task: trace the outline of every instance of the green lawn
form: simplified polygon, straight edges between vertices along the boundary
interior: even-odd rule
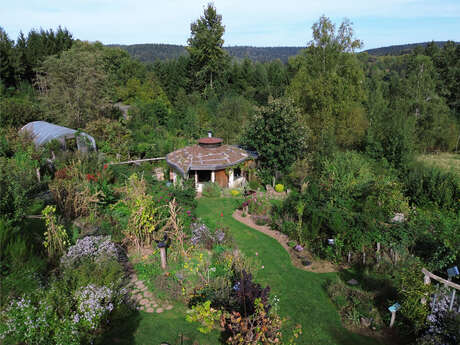
[[[258,283],[271,286],[271,293],[280,297],[280,312],[282,316],[288,318],[289,325],[302,324],[303,333],[296,344],[333,345],[362,345],[380,344],[375,340],[351,333],[342,326],[339,315],[326,293],[323,287],[327,279],[334,279],[337,274],[318,274],[299,270],[292,265],[288,254],[277,241],[242,224],[232,218],[232,214],[235,206],[235,199],[225,198],[214,199],[200,198],[198,203],[197,214],[208,226],[212,227],[221,222],[228,226],[237,246],[248,256],[254,256],[258,252],[257,260],[264,268],[259,270],[255,278]],[[217,331],[207,335],[200,334],[196,329],[197,325],[185,322],[185,313],[186,309],[184,305],[176,304],[173,310],[158,314],[137,313],[126,321],[116,324],[112,331],[106,335],[104,344],[132,344],[155,345],[164,342],[180,345],[179,335],[184,334],[187,339],[184,344],[192,344],[195,340],[201,345],[219,345],[219,335]]]
[[[339,345],[380,344],[376,340],[351,333],[342,326],[340,318],[334,306],[328,297],[323,287],[327,279],[334,279],[337,274],[318,274],[297,269],[291,263],[289,255],[276,240],[254,230],[233,219],[232,214],[234,210],[235,200],[226,198],[214,199],[200,198],[198,203],[197,214],[207,225],[214,226],[222,220],[229,228],[234,239],[240,249],[248,256],[254,256],[258,251],[258,259],[265,268],[258,271],[255,281],[271,287],[271,293],[280,297],[280,312],[283,317],[289,318],[291,324],[302,324],[303,334],[297,344],[331,345],[335,344]]]

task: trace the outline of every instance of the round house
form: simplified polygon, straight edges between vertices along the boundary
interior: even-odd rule
[[[185,179],[189,178],[194,179],[198,192],[202,191],[204,183],[214,182],[225,188],[234,188],[239,186],[245,182],[246,178],[241,170],[241,165],[255,158],[255,155],[237,146],[223,144],[223,138],[209,137],[199,139],[197,145],[188,146],[170,153],[166,157],[166,161],[171,168],[170,178],[173,182],[177,182],[177,173]]]

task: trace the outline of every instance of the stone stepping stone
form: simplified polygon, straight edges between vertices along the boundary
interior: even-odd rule
[[[144,299],[141,300],[140,303],[142,306],[145,306],[150,303],[149,302],[148,300],[144,298]]]
[[[166,310],[170,310],[174,308],[173,307],[172,305],[169,305],[165,307]]]
[[[146,312],[151,313],[155,312],[154,311],[154,309],[150,307],[146,309]]]
[[[154,308],[158,307],[158,304],[156,303],[154,303],[152,304]]]
[[[153,296],[153,294],[149,291],[145,291],[144,294],[145,297],[152,298]]]
[[[163,308],[159,307],[161,308],[157,308],[156,311],[158,313],[162,313],[163,312]]]
[[[355,279],[349,279],[351,280],[347,281],[347,285],[348,284],[352,286],[355,286],[359,284],[359,282]]]

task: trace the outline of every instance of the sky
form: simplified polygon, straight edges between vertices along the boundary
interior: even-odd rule
[[[296,0],[214,0],[217,10],[222,16],[226,31],[224,37],[226,46],[242,45],[259,46],[306,46],[311,39],[311,26],[324,14],[339,26],[344,17],[352,20],[356,38],[364,42],[363,50],[391,45],[422,42],[434,40],[449,40],[460,41],[460,0]],[[0,0],[0,25],[8,34],[11,39],[16,39],[21,29],[25,34],[32,29],[65,27],[78,39],[112,44],[165,43],[186,45],[190,34],[190,24],[202,15],[204,8],[209,1],[195,0]]]

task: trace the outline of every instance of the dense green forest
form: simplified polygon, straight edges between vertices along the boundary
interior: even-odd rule
[[[427,42],[407,44],[395,45],[390,46],[371,49],[365,50],[368,54],[377,56],[392,55],[400,55],[407,54],[411,53],[414,49],[421,48],[426,48],[429,44],[434,44],[441,48],[450,41],[430,41],[432,42]],[[458,45],[460,42],[454,42]]]
[[[266,62],[273,60],[279,59],[283,62],[286,63],[290,57],[298,54],[302,47],[262,47],[240,46],[228,46],[224,48],[231,57],[238,59],[248,58],[253,61]],[[186,47],[181,45],[165,44],[145,44],[121,45],[111,44],[110,47],[118,47],[126,51],[132,56],[144,62],[154,62],[157,60],[173,59],[186,54]]]
[[[264,62],[268,62],[272,60],[280,59],[284,63],[288,63],[288,58],[297,55],[304,47],[262,47],[240,46],[229,46],[224,48],[231,57],[241,60],[247,58],[253,61]],[[116,47],[127,51],[133,57],[143,62],[154,62],[158,60],[175,59],[186,54],[186,47],[181,45],[165,44],[142,44],[124,45],[110,44],[109,47]],[[417,43],[376,48],[363,51],[371,55],[379,56],[392,55],[402,55],[411,53],[415,48],[419,47],[424,48],[432,42],[427,42],[423,43]],[[438,41],[433,43],[442,48],[448,41]]]
[[[420,155],[451,153],[457,162],[460,145],[460,44],[432,42],[399,55],[392,48],[383,57],[356,51],[363,47],[348,19],[337,25],[323,15],[312,27],[313,38],[305,49],[283,48],[224,47],[223,18],[211,3],[191,26],[188,46],[148,45],[114,47],[78,40],[67,29],[32,30],[14,40],[0,27],[0,217],[0,338],[12,344],[49,344],[112,343],[103,335],[130,325],[140,317],[123,303],[125,249],[154,248],[153,253],[138,255],[134,271],[151,284],[148,289],[174,300],[177,320],[199,323],[198,331],[190,330],[186,339],[206,344],[213,341],[237,345],[267,343],[329,344],[341,342],[323,329],[309,332],[308,318],[302,317],[302,325],[294,325],[294,317],[276,309],[269,289],[253,281],[252,266],[235,248],[235,240],[218,240],[233,221],[230,214],[208,215],[215,227],[210,230],[195,217],[195,206],[215,204],[269,218],[265,222],[288,237],[293,246],[307,250],[315,260],[324,260],[343,269],[316,283],[322,297],[330,298],[348,329],[368,328],[363,345],[382,341],[389,344],[458,344],[460,325],[457,301],[453,312],[447,310],[448,292],[437,291],[434,303],[419,303],[433,295],[432,285],[423,285],[422,267],[444,277],[447,268],[460,264],[460,178],[457,172],[424,163]],[[243,190],[225,191],[210,183],[199,200],[195,200],[195,188],[188,179],[175,186],[152,177],[153,166],[117,166],[109,164],[127,159],[162,157],[205,136],[209,130],[226,142],[258,153],[257,166],[244,168],[249,180]],[[37,148],[27,134],[17,132],[27,123],[38,119],[86,132],[96,139],[98,153],[61,152],[56,142]],[[164,274],[159,264],[157,244],[163,241],[170,235],[170,270]],[[386,332],[389,304],[400,303],[396,332]],[[288,310],[314,301],[285,301],[279,296]],[[351,287],[344,282],[351,276],[358,278],[360,286]],[[272,201],[269,190],[274,188],[283,197]],[[253,274],[267,283],[276,275]],[[129,107],[127,115],[120,112],[120,103]],[[158,333],[174,332],[165,326]],[[229,200],[213,201],[224,194]],[[328,332],[349,332],[342,328]],[[155,328],[155,320],[146,329]]]

